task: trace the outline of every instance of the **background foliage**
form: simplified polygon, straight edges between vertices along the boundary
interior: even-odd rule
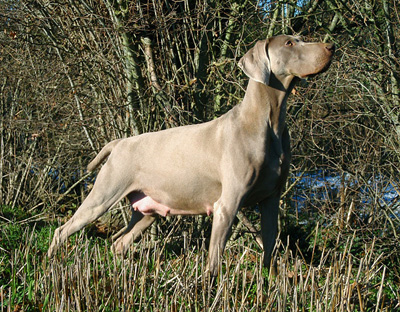
[[[298,86],[289,101],[287,119],[292,137],[293,162],[290,179],[282,202],[281,237],[285,247],[303,251],[303,262],[310,263],[321,259],[325,247],[336,248],[348,245],[349,238],[353,238],[352,249],[357,257],[362,257],[366,250],[372,250],[391,277],[388,289],[399,286],[399,185],[398,176],[400,148],[399,93],[400,74],[399,41],[400,28],[399,6],[396,0],[258,1],[245,0],[183,1],[91,1],[2,0],[0,4],[0,195],[1,242],[0,247],[0,281],[8,291],[13,277],[11,268],[3,269],[11,257],[25,226],[39,228],[41,240],[49,225],[67,219],[79,205],[93,182],[93,176],[86,175],[85,166],[105,143],[113,139],[216,118],[237,104],[243,96],[247,79],[237,67],[238,60],[257,40],[281,33],[300,35],[309,40],[331,41],[337,45],[337,53],[329,71]],[[125,222],[119,211],[97,224],[97,231],[119,230]],[[182,222],[170,223],[164,221],[151,230],[153,234],[169,232],[165,229],[184,226]],[[255,225],[258,221],[256,209],[249,209],[244,212]],[[122,209],[123,217],[130,212]]]

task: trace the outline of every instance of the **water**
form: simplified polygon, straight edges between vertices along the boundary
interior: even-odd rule
[[[339,202],[339,198],[340,192],[343,187],[347,187],[347,192],[353,192],[356,197],[359,204],[366,206],[370,205],[387,206],[398,216],[400,216],[400,182],[391,180],[379,175],[373,176],[367,181],[359,181],[353,176],[347,173],[340,174],[331,171],[317,170],[317,171],[298,173],[293,173],[290,179],[290,183],[296,183],[291,192],[291,198],[292,206],[299,211],[306,208],[310,205],[318,206],[335,202]]]

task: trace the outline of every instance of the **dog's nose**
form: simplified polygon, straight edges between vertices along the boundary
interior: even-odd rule
[[[327,50],[333,54],[335,51],[335,44],[331,43],[329,45],[328,43],[325,47]]]

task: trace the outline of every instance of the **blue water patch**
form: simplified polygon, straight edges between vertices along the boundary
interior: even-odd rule
[[[57,190],[61,194],[65,193],[71,186],[78,182],[84,185],[84,190],[88,192],[89,186],[93,185],[94,181],[95,181],[96,175],[91,175],[80,181],[81,177],[82,177],[80,169],[77,169],[67,176],[63,174],[63,170],[58,168],[49,168],[47,174],[51,179],[53,183],[52,184],[53,189]],[[34,175],[38,175],[43,169],[38,167],[32,166],[30,170],[30,174]],[[88,172],[85,170],[82,175],[86,175]]]
[[[373,175],[366,181],[358,181],[355,177],[348,173],[339,174],[335,172],[324,170],[318,170],[310,172],[293,172],[289,180],[290,184],[296,183],[290,192],[292,207],[299,211],[312,207],[319,207],[325,204],[339,202],[340,200],[340,191],[344,188],[358,196],[358,203],[365,205],[374,205],[381,206],[385,205],[389,206],[396,215],[400,217],[400,185],[399,181],[394,181],[380,175]]]

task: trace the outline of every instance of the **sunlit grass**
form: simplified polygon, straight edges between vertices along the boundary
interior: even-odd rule
[[[111,251],[111,244],[108,239],[89,237],[83,231],[70,239],[69,243],[64,245],[54,259],[49,260],[45,255],[48,242],[43,240],[44,235],[49,239],[50,232],[27,227],[20,239],[20,243],[10,254],[2,253],[0,260],[2,270],[0,292],[0,311],[216,311],[393,311],[399,308],[400,294],[392,272],[382,262],[382,256],[375,252],[374,242],[365,245],[363,254],[352,254],[354,239],[349,239],[344,245],[333,250],[319,246],[321,250],[318,261],[311,264],[302,259],[300,252],[295,252],[283,247],[288,242],[278,244],[278,275],[270,278],[261,264],[262,252],[249,234],[228,243],[218,277],[211,282],[206,271],[207,255],[205,240],[192,238],[192,244],[178,252],[171,252],[169,246],[172,242],[165,240],[154,241],[149,234],[131,249],[125,259],[116,258]]]

